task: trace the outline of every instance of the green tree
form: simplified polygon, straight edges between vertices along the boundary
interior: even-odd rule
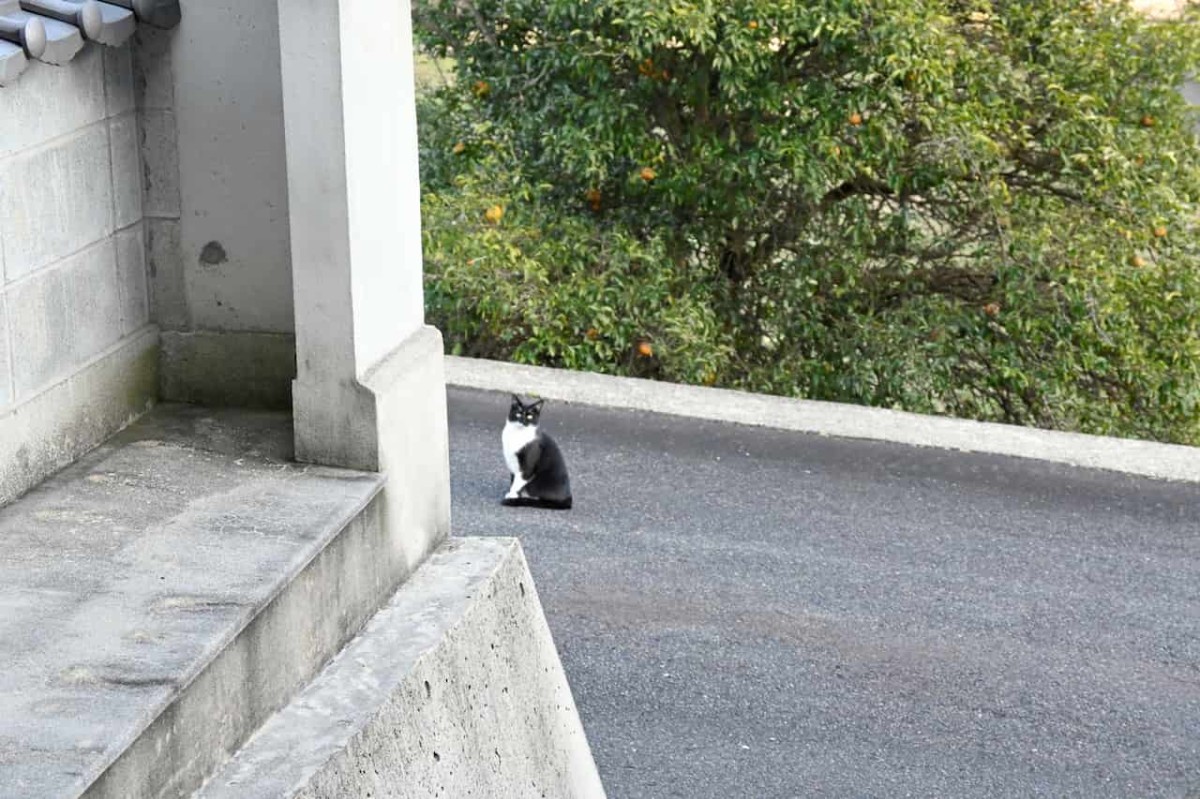
[[[458,79],[426,102],[422,115],[429,263],[434,287],[433,317],[457,329],[460,344],[496,340],[504,325],[519,339],[488,354],[710,382],[788,394],[1078,430],[1200,443],[1200,160],[1190,111],[1176,89],[1200,62],[1200,19],[1194,6],[1179,22],[1151,23],[1111,0],[741,0],[736,2],[632,0],[421,0],[414,14],[425,48],[454,61]],[[605,286],[614,241],[641,248],[637,270],[613,268],[612,278],[658,285],[693,308],[698,334],[681,336],[682,316],[639,313],[655,357],[579,358],[596,326],[582,297],[558,305],[558,332],[526,312],[585,274]],[[544,284],[508,301],[489,325],[445,298],[488,289],[486,271],[449,281],[440,254],[482,247],[480,230],[502,237],[521,223],[554,235],[512,245],[546,271]],[[480,187],[504,188],[511,213],[494,225],[477,218]],[[554,251],[567,230],[580,246],[570,254]],[[637,306],[636,293],[614,312],[628,320]]]

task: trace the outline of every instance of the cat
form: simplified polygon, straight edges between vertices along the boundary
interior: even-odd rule
[[[564,510],[571,508],[573,502],[567,466],[561,450],[551,437],[537,428],[544,399],[526,405],[514,394],[502,436],[502,445],[505,461],[512,476],[510,487],[501,504],[508,506],[529,506]]]

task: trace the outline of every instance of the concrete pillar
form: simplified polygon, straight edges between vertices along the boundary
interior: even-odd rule
[[[301,461],[386,472],[391,519],[407,556],[414,565],[449,532],[449,497],[447,430],[440,333],[424,325],[417,142],[409,2],[363,3],[350,0],[278,0],[298,375],[293,385],[296,452]]]

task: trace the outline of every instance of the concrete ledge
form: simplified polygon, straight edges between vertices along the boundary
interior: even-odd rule
[[[367,372],[354,380],[306,379],[303,375],[293,383],[297,459],[304,462],[327,463],[386,474],[387,485],[384,491],[385,518],[413,569],[450,534],[449,445],[441,332],[432,327],[422,326]]]
[[[448,385],[492,391],[519,392],[567,402],[644,411],[831,436],[886,441],[911,445],[1043,460],[1169,480],[1200,482],[1200,448],[1045,430],[924,415],[842,404],[801,400],[750,393],[448,356],[445,367]]]
[[[162,405],[135,425],[0,511],[0,610],[0,797],[118,797],[181,796],[195,789],[269,716],[289,701],[391,595],[406,569],[381,523],[380,475],[291,464],[291,426],[286,414]]]
[[[163,331],[160,370],[160,393],[164,401],[193,403],[213,407],[240,407],[284,410],[291,407],[291,384],[296,372],[294,335],[279,333],[200,331]]]
[[[71,376],[7,411],[0,411],[0,506],[4,505],[99,444],[137,418],[151,407],[157,394],[157,365],[158,331],[152,327],[145,327],[108,349]]]
[[[381,797],[553,797],[557,799],[604,797],[604,792],[519,544],[513,538],[453,539],[436,551],[368,625],[289,706],[268,721],[249,743],[195,795],[199,799]]]
[[[449,436],[445,388],[443,345],[440,330],[425,325],[363,377],[361,383],[373,394],[377,423],[379,469],[388,478],[383,494],[387,522],[396,533],[408,561],[414,568],[450,535],[450,506]]]

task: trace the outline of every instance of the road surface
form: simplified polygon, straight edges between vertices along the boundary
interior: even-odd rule
[[[574,510],[557,512],[499,506],[507,482],[499,438],[509,400],[504,395],[450,389],[454,534],[520,536],[610,798],[855,797],[1200,797],[1200,488],[1025,460],[820,437],[671,417],[549,403],[541,418],[567,453],[575,495]]]

